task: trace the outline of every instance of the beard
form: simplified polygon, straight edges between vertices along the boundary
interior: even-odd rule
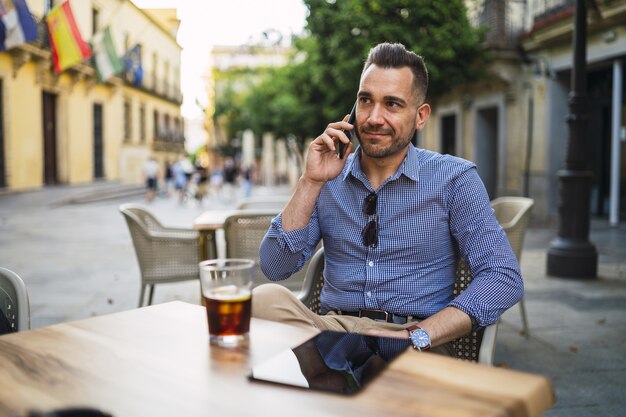
[[[416,128],[413,126],[411,133],[407,138],[401,138],[397,136],[392,136],[391,142],[388,146],[384,147],[375,146],[367,141],[362,141],[360,134],[362,132],[366,133],[393,134],[392,129],[386,129],[376,128],[366,125],[362,127],[356,126],[356,136],[363,152],[367,157],[380,159],[395,155],[403,151],[411,142],[416,132]]]

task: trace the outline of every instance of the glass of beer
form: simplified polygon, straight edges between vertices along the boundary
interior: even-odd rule
[[[205,304],[208,322],[209,339],[211,344],[229,347],[237,346],[249,338],[249,333],[251,314],[251,294],[254,266],[254,261],[246,259],[213,259],[199,263],[202,296]]]

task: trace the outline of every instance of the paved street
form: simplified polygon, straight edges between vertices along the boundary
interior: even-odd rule
[[[526,286],[526,300],[531,332],[529,339],[520,335],[521,323],[517,306],[507,312],[501,321],[496,348],[496,365],[547,375],[556,387],[557,404],[546,415],[563,417],[623,415],[626,403],[626,325],[626,226],[611,229],[603,219],[592,223],[591,239],[596,245],[600,256],[599,279],[587,281],[545,277],[545,256],[547,247],[556,230],[533,228],[528,231],[522,262]],[[117,207],[124,202],[144,203],[140,188],[110,183],[97,183],[92,185],[48,187],[44,190],[0,195],[0,265],[16,271],[25,281],[30,292],[32,328],[135,308],[139,291],[139,271],[128,229]],[[166,225],[190,227],[194,219],[205,209],[232,206],[235,199],[227,203],[217,197],[202,203],[178,205],[177,200],[160,197],[149,206]],[[177,299],[194,303],[199,301],[198,283],[189,282],[156,286],[155,303]],[[255,194],[289,193],[288,188],[255,188]]]

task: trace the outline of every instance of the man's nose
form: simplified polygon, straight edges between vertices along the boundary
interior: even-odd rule
[[[380,105],[376,104],[372,108],[368,116],[368,118],[367,122],[372,125],[382,125],[384,122],[383,114],[383,110]]]

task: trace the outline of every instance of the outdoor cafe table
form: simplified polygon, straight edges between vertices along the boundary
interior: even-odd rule
[[[198,231],[199,255],[199,260],[212,259],[217,258],[217,245],[216,232],[223,227],[225,221],[228,216],[237,212],[237,210],[225,210],[211,210],[203,212],[199,217],[194,220],[194,229]]]
[[[198,242],[199,244],[199,259],[203,260],[208,259],[214,259],[218,257],[217,244],[217,231],[223,228],[225,222],[228,217],[235,214],[249,212],[278,214],[279,210],[264,209],[262,210],[247,210],[225,209],[207,210],[194,220],[193,228],[199,232]]]
[[[258,319],[252,320],[249,346],[232,349],[210,346],[207,339],[206,315],[203,307],[181,302],[171,302],[12,334],[0,337],[0,416],[22,416],[31,409],[46,410],[77,406],[92,407],[111,413],[114,417],[159,416],[214,416],[218,417],[267,416],[277,417],[332,416],[384,417],[399,416],[457,417],[472,416],[540,416],[554,403],[551,383],[542,376],[459,361],[429,353],[407,350],[361,392],[352,396],[312,391],[252,381],[247,378],[251,367],[289,347],[294,347],[317,332]]]

